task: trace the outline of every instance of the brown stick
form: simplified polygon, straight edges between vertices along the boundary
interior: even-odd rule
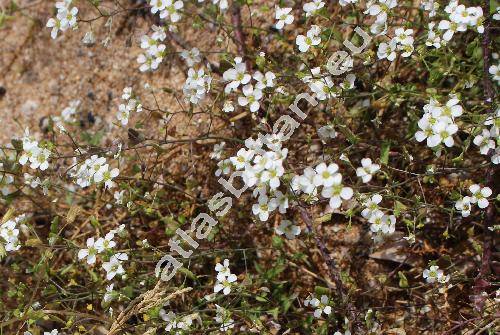
[[[488,106],[488,113],[495,117],[493,106],[495,94],[489,73],[490,59],[491,55],[490,44],[490,28],[491,20],[489,6],[489,0],[484,0],[483,4],[484,22],[484,30],[482,42],[483,58],[483,83],[485,99]],[[484,221],[484,234],[483,257],[482,264],[479,276],[483,277],[490,273],[491,251],[493,240],[492,232],[488,228],[494,225],[496,214],[496,207],[493,202],[487,209]],[[495,183],[496,168],[492,163],[491,166],[488,170],[486,179],[486,183],[493,191],[493,195],[498,194],[498,183]]]
[[[321,238],[316,233],[313,226],[313,222],[307,211],[303,206],[299,206],[298,209],[302,218],[308,229],[313,235],[317,246],[327,266],[330,278],[335,284],[338,298],[340,299],[343,310],[346,310],[345,316],[349,315],[350,323],[348,328],[353,328],[354,332],[353,334],[361,334],[362,332],[359,322],[357,322],[357,313],[354,305],[350,300],[340,277],[340,271],[334,259],[330,256],[330,252]]]
[[[246,62],[247,70],[251,70],[251,64],[247,57],[246,36],[243,30],[242,24],[241,11],[241,6],[235,1],[232,6],[231,13],[231,21],[234,28],[234,35],[235,33],[234,40],[235,40],[238,53],[244,58]]]
[[[483,233],[483,244],[482,263],[473,288],[476,295],[480,294],[490,283],[484,279],[491,273],[491,262],[492,250],[494,243],[493,233],[489,228],[495,224],[496,214],[496,205],[493,203],[488,206],[483,223],[484,232]],[[484,0],[482,5],[484,17],[484,32],[482,38],[483,64],[483,85],[485,102],[488,106],[487,113],[495,117],[493,105],[495,98],[495,94],[489,73],[490,59],[491,55],[490,44],[490,22],[491,22],[489,6],[489,0]],[[492,189],[493,195],[498,194],[498,182],[495,182],[495,176],[498,170],[496,166],[491,163],[487,171],[486,181],[486,185]]]

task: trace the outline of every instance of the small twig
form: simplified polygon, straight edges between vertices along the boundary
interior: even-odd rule
[[[338,297],[341,300],[342,308],[348,312],[350,321],[349,326],[353,325],[354,330],[354,334],[361,334],[360,326],[357,321],[357,311],[351,300],[350,301],[340,276],[340,270],[334,260],[330,255],[329,251],[322,239],[314,232],[313,222],[307,211],[303,206],[299,206],[298,209],[302,218],[308,229],[313,235],[317,246],[327,266],[330,278],[335,284]]]
[[[246,36],[243,30],[241,15],[241,6],[235,1],[233,4],[231,11],[231,21],[234,28],[234,34],[235,34],[234,38],[238,52],[244,58],[246,62],[247,70],[251,70],[251,64],[247,56],[246,40]]]
[[[482,38],[483,62],[483,84],[485,101],[488,106],[488,114],[492,114],[494,118],[493,104],[495,97],[495,93],[493,89],[491,79],[489,73],[489,67],[491,54],[490,45],[490,22],[491,22],[489,6],[489,0],[484,0],[483,4],[484,22],[484,32]],[[478,276],[475,280],[480,280],[489,274],[491,270],[490,266],[493,240],[492,232],[489,228],[493,226],[496,218],[496,208],[495,204],[490,204],[487,209],[483,224],[484,232],[482,263]],[[495,176],[498,169],[491,163],[487,171],[486,184],[488,186],[493,190],[493,194],[498,194],[498,183],[495,182]]]

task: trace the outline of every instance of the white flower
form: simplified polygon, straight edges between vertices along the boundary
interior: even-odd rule
[[[396,219],[394,215],[385,215],[381,210],[377,210],[372,213],[369,219],[370,224],[371,222],[370,230],[374,233],[392,234],[395,230]]]
[[[500,19],[500,7],[497,7],[496,9],[496,13],[492,15],[493,20],[499,21]]]
[[[285,214],[289,206],[289,199],[287,195],[285,195],[280,191],[275,191],[274,196],[276,197],[270,200],[273,202],[277,207],[278,205],[278,209],[281,214]]]
[[[127,125],[129,121],[130,111],[126,104],[120,104],[119,107],[119,111],[117,115],[117,119],[120,121],[123,126]]]
[[[115,203],[121,205],[119,204],[123,204],[124,194],[125,194],[125,190],[120,190],[122,191],[115,191],[113,195],[115,200]]]
[[[437,281],[440,283],[445,283],[450,280],[449,279],[449,275],[445,277],[443,271],[439,269],[439,266],[434,265],[429,268],[430,269],[425,269],[423,272],[423,278],[426,279],[427,283],[433,283]]]
[[[290,24],[294,21],[294,17],[293,16],[289,14],[291,12],[292,8],[281,8],[277,6],[275,8],[275,17],[278,21],[275,25],[276,29],[283,29],[284,25],[286,24]]]
[[[229,7],[228,0],[212,0],[212,3],[215,4],[219,3],[219,7],[221,11],[224,11]]]
[[[94,239],[93,237],[87,239],[86,243],[87,249],[80,249],[78,253],[78,259],[82,259],[87,258],[87,263],[90,264],[94,264],[96,261],[96,256],[100,251],[96,248],[95,244]]]
[[[317,131],[320,138],[324,143],[330,139],[337,137],[337,133],[333,125],[325,125],[318,129],[318,131]]]
[[[314,315],[316,318],[320,318],[322,314],[323,313],[327,315],[331,314],[332,310],[331,306],[327,305],[329,304],[329,300],[327,296],[326,295],[322,295],[320,299],[314,298],[310,300],[310,303],[313,308],[315,308]]]
[[[310,167],[306,167],[308,168],[305,168],[303,173],[298,179],[298,184],[303,192],[307,194],[314,195],[317,190],[316,187],[314,183],[314,179],[316,175],[316,171]]]
[[[223,264],[217,263],[215,267],[215,269],[218,273],[217,275],[217,279],[218,281],[222,281],[230,275],[231,275],[231,273],[229,267],[229,261],[228,259],[224,259]]]
[[[229,100],[224,102],[223,109],[222,109],[225,113],[229,113],[234,111],[234,107],[231,101],[230,102]]]
[[[500,83],[500,66],[498,65],[491,65],[488,70],[491,75],[492,75],[493,79],[499,83]]]
[[[438,49],[439,48],[441,47],[442,41],[441,43],[441,38],[433,29],[436,23],[432,22],[428,24],[428,27],[429,29],[427,38],[426,43],[427,46],[432,46]]]
[[[495,150],[496,145],[494,140],[492,139],[491,134],[487,129],[483,129],[481,134],[480,134],[476,136],[475,137],[473,141],[474,144],[480,147],[480,153],[483,155],[487,155],[490,149]]]
[[[400,27],[395,29],[395,38],[396,42],[401,44],[404,45],[413,45],[414,40],[412,36],[414,30],[410,29],[405,29]]]
[[[155,14],[156,13],[165,9],[167,5],[167,4],[166,0],[151,0],[150,3],[151,9],[151,13]]]
[[[357,176],[362,178],[363,183],[368,183],[372,178],[373,174],[380,170],[380,165],[372,163],[372,160],[369,158],[365,158],[361,160],[361,164],[362,166],[356,169],[356,174]]]
[[[60,20],[52,18],[50,18],[47,22],[45,27],[52,28],[51,33],[51,38],[53,39],[57,38],[58,31],[61,30],[61,24]]]
[[[291,240],[295,239],[295,237],[299,235],[301,231],[300,227],[292,224],[292,222],[288,220],[282,220],[280,225],[277,227],[275,229],[276,234],[281,235],[285,235],[287,239]]]
[[[230,157],[230,160],[234,167],[238,170],[244,169],[251,162],[253,157],[254,157],[254,151],[252,150],[246,150],[245,148],[241,148],[237,153],[237,155],[233,157]]]
[[[450,100],[449,99],[445,106],[440,107],[431,107],[430,109],[432,113],[433,117],[442,119],[444,117],[452,120],[457,117],[461,116],[463,112],[463,109],[459,104],[460,101],[454,96],[452,96]]]
[[[222,156],[224,147],[226,143],[224,142],[220,142],[222,143],[217,143],[215,144],[212,152],[210,155],[210,157],[211,159],[220,160]]]
[[[234,59],[235,63],[234,68],[230,68],[223,73],[223,79],[230,82],[225,86],[225,93],[229,93],[234,90],[238,88],[240,84],[244,85],[250,82],[251,78],[250,74],[246,73],[246,65],[243,61],[241,57],[237,57]]]
[[[221,281],[217,281],[214,287],[214,293],[218,293],[218,292],[222,291],[224,295],[228,295],[231,291],[231,289],[232,283],[236,282],[237,278],[235,274],[230,274],[225,278]]]
[[[456,202],[455,204],[455,208],[460,211],[462,216],[465,217],[469,216],[471,211],[471,198],[468,196],[466,196]]]
[[[491,162],[494,164],[500,164],[500,146],[496,148],[495,151],[491,157]]]
[[[274,80],[276,76],[273,72],[269,71],[264,74],[266,75],[263,75],[260,71],[256,71],[253,75],[253,77],[257,82],[255,86],[257,88],[261,90],[263,90],[268,87],[274,87]]]
[[[447,147],[451,147],[454,145],[454,141],[452,135],[458,131],[458,126],[455,124],[447,124],[443,122],[438,122],[432,126],[432,130],[434,134],[428,138],[428,144],[430,147],[434,147],[440,144],[440,143],[444,143]]]
[[[268,183],[270,188],[274,190],[278,188],[280,185],[280,177],[283,176],[284,172],[284,168],[282,167],[281,162],[279,163],[274,164],[268,169],[263,171],[261,175],[261,179],[260,179],[262,183]]]
[[[372,1],[374,0],[367,2],[367,9],[364,13],[372,16],[376,16],[376,20],[371,27],[371,32],[375,34],[381,34],[385,33],[386,29],[386,25],[388,14],[392,8],[397,6],[397,0],[384,0]]]
[[[255,88],[250,84],[246,84],[248,85],[243,86],[243,92],[244,96],[242,96],[238,97],[238,104],[241,106],[245,106],[249,105],[251,113],[252,112],[257,112],[260,107],[259,101],[262,97],[263,95],[261,90],[257,88],[253,89]]]
[[[488,199],[486,199],[492,195],[492,191],[489,187],[485,187],[481,188],[479,185],[475,184],[469,187],[469,191],[470,191],[472,195],[470,199],[471,204],[472,203],[477,203],[479,208],[483,209],[487,207],[488,207],[489,203]]]
[[[375,194],[363,202],[363,206],[366,207],[362,210],[361,214],[364,218],[369,219],[372,215],[373,217],[374,213],[380,211],[379,206],[379,204],[382,200],[382,196],[378,194]]]
[[[185,60],[188,67],[193,67],[193,66],[201,61],[200,53],[199,49],[195,48],[190,49],[192,50],[185,50],[181,52],[180,56]]]
[[[335,184],[340,184],[342,177],[338,172],[339,168],[337,164],[333,163],[328,165],[328,167],[325,163],[321,163],[315,167],[316,174],[313,179],[314,186],[319,186],[330,187]]]
[[[65,31],[69,28],[77,29],[77,18],[78,8],[74,7],[70,8],[71,2],[67,0],[62,2],[56,2],[55,6],[57,10],[56,18],[50,18],[45,26],[52,28],[51,36],[54,40],[56,38],[59,30]]]
[[[466,24],[460,24],[446,20],[441,20],[438,25],[438,29],[442,30],[446,30],[444,34],[443,35],[443,40],[448,41],[450,41],[456,31],[462,32],[467,30],[467,28]]]
[[[324,7],[325,3],[321,0],[314,0],[311,2],[306,3],[303,5],[303,9],[306,13],[306,17],[308,17],[316,14],[320,9]]]
[[[106,277],[108,281],[109,280],[113,279],[117,274],[124,274],[126,270],[124,270],[121,262],[127,260],[128,260],[128,258],[127,254],[123,253],[118,253],[116,254],[111,256],[109,262],[104,262],[102,266],[103,268],[107,273]]]
[[[156,41],[162,41],[166,39],[166,36],[165,27],[161,26],[152,25],[151,27],[153,31],[153,33],[151,36],[152,39]]]
[[[115,294],[115,292],[113,290],[114,284],[112,283],[106,287],[106,291],[104,295],[103,300],[105,303],[110,302],[113,298]]]
[[[333,186],[329,187],[324,187],[321,193],[322,196],[326,198],[330,198],[329,204],[332,209],[338,209],[342,204],[342,200],[348,200],[352,198],[353,192],[352,188],[348,187],[344,187],[341,182],[341,177],[340,173],[340,178],[337,177]]]
[[[180,14],[177,12],[184,7],[184,5],[183,1],[179,0],[178,0],[174,2],[174,0],[165,0],[166,5],[165,9],[161,11],[159,16],[163,19],[167,19],[170,18],[171,23],[175,23],[178,22],[181,18]]]
[[[114,232],[108,232],[105,236],[104,238],[100,238],[95,242],[94,246],[98,253],[114,248],[116,246],[116,242],[113,241],[114,236]]]
[[[277,206],[274,202],[270,202],[267,196],[266,195],[262,195],[258,197],[258,202],[257,204],[253,204],[252,209],[253,214],[258,216],[261,221],[267,221],[269,217],[270,212],[271,212],[275,210]]]
[[[47,335],[58,335],[59,333],[57,329],[53,329],[53,330],[49,332],[45,332],[42,334]]]
[[[339,4],[343,7],[348,5],[351,4],[357,3],[358,0],[339,0]]]
[[[428,1],[423,1],[421,4],[421,6],[424,10],[429,11],[429,17],[433,17],[436,15],[437,11],[439,8],[439,3],[434,0],[426,0]]]
[[[391,62],[395,60],[396,56],[396,52],[395,52],[397,44],[394,40],[391,40],[388,44],[384,42],[380,44],[377,51],[377,55],[379,59],[383,59],[387,58],[387,60],[391,61]]]
[[[47,169],[49,165],[48,163],[48,159],[51,153],[48,149],[36,147],[31,151],[32,156],[30,158],[30,168],[35,169],[39,168],[42,171]]]
[[[231,171],[232,163],[230,159],[224,159],[226,160],[219,161],[217,164],[218,168],[215,173],[215,176],[219,177],[220,176],[223,174],[226,175]]]
[[[313,25],[310,30],[306,33],[306,36],[302,35],[298,35],[296,38],[296,43],[298,47],[301,52],[307,52],[311,46],[315,46],[320,44],[321,43],[321,39],[319,36],[321,30],[319,26]]]
[[[354,74],[348,74],[345,78],[345,80],[338,85],[342,88],[342,89],[347,90],[354,88],[355,81],[356,77]]]

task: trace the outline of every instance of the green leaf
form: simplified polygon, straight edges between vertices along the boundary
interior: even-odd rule
[[[389,164],[388,163],[389,157],[389,153],[391,145],[389,141],[383,141],[382,145],[381,146],[380,162],[385,165]]]
[[[408,281],[406,277],[403,272],[399,271],[398,273],[399,279],[399,286],[402,288],[406,288],[410,285],[408,285]]]

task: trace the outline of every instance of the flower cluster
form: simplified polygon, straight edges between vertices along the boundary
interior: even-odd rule
[[[392,62],[397,58],[396,50],[400,51],[402,52],[401,57],[409,57],[413,53],[414,49],[413,44],[415,39],[412,37],[413,31],[412,29],[405,29],[400,27],[395,29],[394,33],[395,37],[394,36],[388,44],[384,42],[380,44],[377,51],[377,55],[379,59],[386,59]]]
[[[323,101],[324,100],[337,97],[342,93],[342,90],[348,90],[354,88],[354,83],[356,78],[354,74],[348,74],[343,82],[338,85],[340,86],[335,86],[332,77],[329,75],[321,74],[321,70],[319,66],[311,69],[311,75],[306,76],[301,80],[306,83],[314,94],[316,99]],[[343,67],[350,68],[352,67],[352,58],[349,64],[343,64]]]
[[[45,147],[40,146],[38,141],[37,141],[31,136],[30,136],[28,128],[26,128],[25,133],[22,139],[23,152],[19,159],[19,164],[24,165],[30,162],[30,168],[35,169],[39,169],[43,171],[49,167],[49,163],[48,161],[51,155],[51,151]]]
[[[51,33],[52,40],[56,38],[59,30],[63,31],[63,32],[70,28],[77,29],[77,19],[78,7],[71,7],[72,0],[65,0],[60,2],[56,2],[55,6],[57,10],[56,18],[50,18],[47,22],[46,27],[52,28]]]
[[[383,234],[391,234],[395,232],[396,217],[393,215],[389,215],[385,213],[381,210],[379,205],[382,200],[382,196],[379,194],[375,194],[370,197],[363,197],[362,204],[364,208],[360,214],[371,224],[370,229],[374,234],[378,234],[374,238],[378,235]]]
[[[17,225],[27,217],[25,215],[21,215],[14,218],[10,219],[6,221],[0,225],[0,237],[3,241],[2,242],[3,247],[7,252],[12,251],[16,251],[20,249],[19,236],[19,229],[17,229]]]
[[[220,324],[219,330],[222,332],[226,332],[230,329],[234,328],[234,321],[231,317],[231,312],[228,310],[216,304],[215,303],[216,309],[216,315],[214,319],[216,323]]]
[[[472,208],[472,204],[478,203],[477,204],[480,209],[488,208],[489,202],[487,198],[492,195],[492,190],[488,187],[481,187],[476,184],[472,184],[469,188],[471,195],[469,196],[465,196],[458,200],[455,204],[455,208],[460,211],[462,216],[465,217],[469,216]]]
[[[392,9],[397,6],[397,0],[372,0],[367,3],[367,9],[364,13],[376,17],[375,22],[371,25],[370,30],[372,34],[385,34],[387,27],[387,23],[388,15]]]
[[[241,57],[235,57],[234,62],[235,62],[234,67],[227,70],[223,73],[223,79],[227,82],[225,89],[226,94],[236,91],[241,84],[243,95],[238,97],[238,104],[241,106],[248,106],[251,112],[256,112],[261,107],[259,102],[263,96],[263,90],[268,87],[273,87],[274,85],[275,74],[269,71],[264,76],[260,71],[256,71],[253,76],[247,73],[246,65]],[[252,77],[256,81],[255,85],[251,83]],[[227,106],[228,110],[232,107]]]
[[[314,169],[310,167],[305,168],[302,175],[295,175],[292,180],[291,184],[292,188],[295,192],[302,192],[310,196],[312,200],[316,200],[319,189],[322,185],[321,195],[325,198],[329,199],[329,205],[333,210],[341,207],[343,200],[348,200],[352,198],[353,194],[353,189],[349,187],[344,186],[342,182],[342,175],[339,171],[339,166],[334,163],[327,165],[324,162],[317,165]]]
[[[229,259],[224,259],[223,264],[217,263],[215,267],[217,274],[216,278],[217,280],[214,286],[214,293],[218,293],[218,292],[222,291],[224,295],[228,295],[231,291],[231,287],[233,286],[237,279],[236,275],[231,273],[229,266]]]
[[[197,104],[205,98],[205,94],[209,92],[212,80],[212,78],[209,74],[205,74],[203,69],[196,70],[191,67],[188,71],[188,76],[184,85],[183,86],[183,92],[187,101],[188,99],[192,104]]]
[[[481,128],[482,132],[474,137],[473,143],[480,148],[480,153],[483,155],[488,155],[491,149],[493,152],[491,156],[491,160],[493,164],[500,164],[500,146],[497,147],[497,143],[500,143],[500,108],[498,108],[495,114],[487,117],[484,123],[485,128],[483,128]],[[490,126],[489,130],[485,127]]]
[[[84,161],[77,169],[76,158],[75,159],[75,167],[69,171],[70,176],[76,179],[76,183],[81,187],[84,188],[89,186],[93,183],[98,184],[102,182],[104,183],[106,189],[114,187],[115,183],[114,184],[113,179],[119,175],[119,168],[114,168],[110,170],[109,164],[106,163],[106,158],[97,156],[98,155],[93,155]]]
[[[450,277],[449,274],[445,276],[443,270],[439,269],[439,266],[435,265],[431,265],[429,269],[425,269],[423,272],[423,278],[426,279],[427,283],[433,283],[437,282],[443,284],[449,281]]]
[[[424,106],[424,114],[418,123],[420,130],[415,133],[415,137],[418,142],[426,140],[428,147],[433,148],[443,143],[448,147],[451,147],[455,144],[452,135],[458,131],[458,127],[454,120],[463,114],[463,108],[459,105],[459,99],[455,96],[450,96],[450,100],[445,105],[441,105],[438,101],[431,98],[429,103]]]
[[[142,105],[138,99],[134,95],[131,87],[125,87],[123,90],[122,98],[125,102],[119,105],[119,110],[117,114],[117,118],[123,126],[127,125],[129,121],[130,115],[131,112],[135,111],[139,114],[142,110]]]
[[[169,19],[173,23],[178,22],[181,18],[180,12],[178,11],[184,7],[183,1],[179,0],[176,1],[172,0],[151,0],[150,2],[151,10],[151,14],[155,14],[159,12],[159,17],[162,19]]]
[[[191,315],[181,316],[183,317],[178,317],[174,312],[170,311],[168,313],[162,308],[159,313],[161,319],[166,322],[165,332],[175,332],[175,334],[182,334],[181,331],[188,331],[193,323],[193,319]],[[179,331],[174,331],[177,329]]]
[[[112,230],[103,237],[98,238],[96,241],[94,237],[87,238],[86,247],[79,250],[78,255],[78,260],[86,259],[87,264],[91,265],[96,263],[97,255],[106,252],[110,256],[108,262],[103,262],[102,267],[107,273],[106,277],[108,281],[112,279],[118,274],[125,274],[122,264],[123,261],[128,260],[128,255],[124,253],[113,253],[113,248],[117,245],[114,240],[115,234],[122,234],[124,231],[124,225],[122,225],[117,229]]]
[[[309,306],[314,309],[314,317],[319,318],[321,317],[323,313],[327,316],[331,314],[332,310],[331,306],[328,304],[330,304],[329,299],[326,295],[322,295],[319,299],[313,295],[311,293],[305,301],[304,299],[304,304],[306,307]]]
[[[448,15],[448,20],[442,20],[439,22],[438,29],[445,31],[442,38],[446,42],[451,40],[455,32],[465,32],[469,27],[473,27],[480,33],[484,32],[483,22],[484,22],[483,12],[481,7],[467,7],[458,4],[458,0],[453,0],[445,7],[445,11]]]
[[[151,36],[145,35],[141,36],[141,48],[145,50],[145,53],[138,56],[137,61],[140,65],[139,70],[143,72],[156,70],[166,54],[166,45],[161,43],[166,38],[166,34],[164,28],[153,25],[152,28],[154,32]]]

